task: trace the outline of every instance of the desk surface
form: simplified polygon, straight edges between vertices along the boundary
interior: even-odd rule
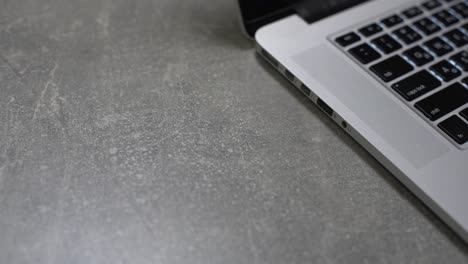
[[[237,263],[467,263],[468,247],[416,199],[367,153],[294,89],[255,56],[251,43],[240,34],[233,1],[183,0],[28,0],[14,1],[4,0],[0,9],[0,256],[1,263]]]

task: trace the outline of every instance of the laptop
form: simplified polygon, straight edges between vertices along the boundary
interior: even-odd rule
[[[239,7],[245,33],[255,41],[257,52],[358,142],[468,243],[468,1],[456,0],[391,0],[239,0]]]

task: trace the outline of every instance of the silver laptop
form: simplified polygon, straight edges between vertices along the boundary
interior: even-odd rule
[[[265,59],[375,157],[417,196],[468,242],[468,49],[468,1],[452,0],[434,0],[422,1],[400,0],[240,0],[239,5],[245,32],[256,41],[257,52]]]

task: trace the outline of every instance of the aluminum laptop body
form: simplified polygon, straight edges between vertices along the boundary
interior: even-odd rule
[[[239,1],[245,31],[255,40],[257,52],[316,104],[352,137],[377,159],[396,177],[450,226],[466,241],[468,241],[468,143],[464,142],[464,124],[468,126],[468,120],[463,111],[468,108],[466,98],[467,84],[463,81],[468,75],[467,71],[454,62],[456,55],[463,56],[468,47],[447,39],[453,37],[448,33],[461,32],[468,34],[463,28],[467,20],[455,8],[464,8],[466,1],[439,0],[437,6],[431,6],[431,1],[385,0],[355,1],[337,0],[333,6],[323,6],[323,0],[297,1],[292,5],[280,0],[273,6],[256,14],[247,8],[259,8],[265,1],[257,1],[259,6],[253,6],[252,0]],[[432,35],[418,28],[420,20],[427,18],[442,28]],[[454,23],[448,21],[447,26],[441,25],[437,19],[443,19],[446,10],[458,20]],[[439,38],[448,43],[452,49],[445,54],[436,43]],[[413,18],[408,12],[415,7],[423,12]],[[446,102],[438,102],[443,98],[454,98]],[[433,107],[437,102],[448,107]],[[413,29],[417,34],[404,34]],[[391,36],[396,42],[390,41],[385,35]],[[392,17],[397,20],[385,20]]]

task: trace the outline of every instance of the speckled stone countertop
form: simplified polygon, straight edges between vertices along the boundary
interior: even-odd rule
[[[239,31],[234,0],[0,0],[0,264],[31,263],[133,263],[248,264],[267,263],[468,263],[468,247],[356,143],[256,56],[250,43]]]

